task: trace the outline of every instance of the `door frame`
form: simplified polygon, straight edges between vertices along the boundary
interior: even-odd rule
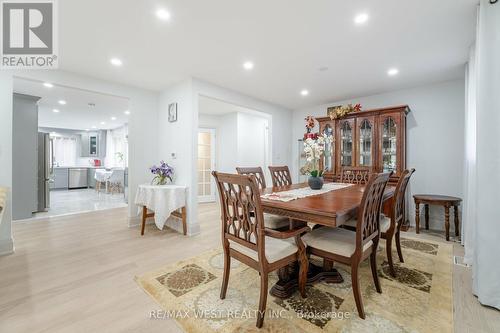
[[[197,133],[197,134],[202,133],[210,133],[211,139],[210,151],[211,161],[211,165],[210,170],[216,170],[216,128],[209,128],[199,127]],[[203,196],[198,193],[198,203],[211,202],[216,202],[216,195],[215,180],[210,176],[210,183],[211,191],[210,195],[205,195]],[[197,180],[197,185],[199,184],[198,179],[198,167],[196,174]],[[199,143],[197,142],[197,148]],[[197,139],[198,141],[198,134]]]

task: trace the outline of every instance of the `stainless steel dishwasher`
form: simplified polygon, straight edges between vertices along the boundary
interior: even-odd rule
[[[69,169],[69,184],[68,188],[70,189],[83,188],[87,188],[88,186],[88,169],[86,168],[73,168]]]

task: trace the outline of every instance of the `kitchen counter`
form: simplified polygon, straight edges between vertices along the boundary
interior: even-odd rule
[[[54,171],[50,185],[50,189],[63,189],[65,190],[73,188],[83,188],[81,187],[95,188],[96,184],[95,175],[95,170],[101,169],[101,170],[105,169],[120,172],[123,174],[124,184],[127,185],[128,181],[128,172],[127,168],[119,167],[111,168],[107,168],[104,166],[58,166],[54,167]],[[80,168],[80,171],[75,171]]]
[[[94,166],[54,166],[54,169],[78,169],[82,168],[91,169],[104,169],[107,167],[101,166],[98,167]]]
[[[99,169],[118,170],[124,170],[128,168],[122,167],[114,167],[96,166],[54,166],[54,169],[79,169],[83,168],[90,169]]]

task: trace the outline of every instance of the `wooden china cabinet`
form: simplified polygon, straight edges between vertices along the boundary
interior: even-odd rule
[[[390,184],[395,184],[406,167],[406,116],[410,110],[407,105],[398,106],[355,112],[349,114],[342,118],[333,120],[329,117],[315,118],[319,123],[321,135],[334,137],[334,143],[326,145],[321,167],[325,170],[324,177],[328,180],[335,180],[339,179],[341,168],[345,166],[361,166],[370,167],[373,172],[386,172],[393,171],[394,173],[390,180]]]

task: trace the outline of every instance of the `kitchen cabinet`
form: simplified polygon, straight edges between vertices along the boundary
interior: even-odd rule
[[[106,131],[96,131],[90,132],[82,133],[80,139],[80,157],[93,157],[104,158],[106,155]]]
[[[68,189],[68,185],[69,173],[68,168],[54,168],[53,178],[53,182],[50,183],[50,189]]]

